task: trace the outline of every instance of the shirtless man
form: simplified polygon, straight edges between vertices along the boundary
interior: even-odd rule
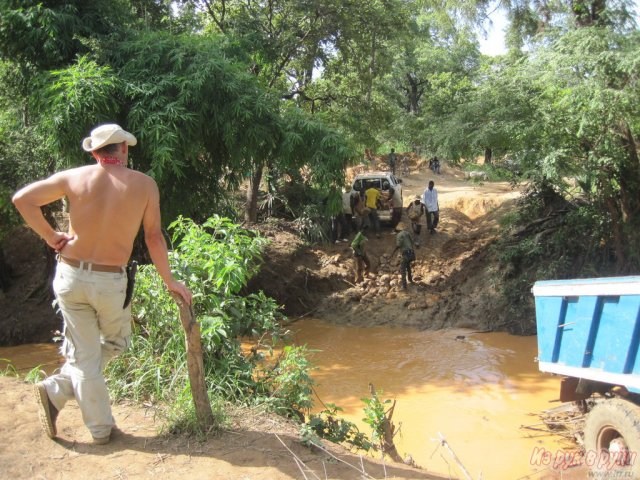
[[[95,444],[108,443],[114,425],[108,393],[102,371],[107,361],[129,346],[131,307],[123,308],[127,281],[125,267],[131,255],[134,240],[141,224],[144,228],[145,241],[155,267],[169,290],[178,294],[190,305],[192,296],[190,291],[171,274],[166,243],[162,234],[158,187],[154,180],[146,175],[128,168],[128,147],[136,145],[136,138],[116,124],[98,126],[83,142],[84,150],[90,152],[96,160],[96,164],[63,171],[22,188],[13,196],[13,202],[28,225],[40,235],[59,255],[53,287],[64,320],[65,338],[62,350],[66,360],[61,372],[36,385],[35,390],[41,420],[46,434],[53,439],[56,435],[56,418],[68,400],[75,398]],[[65,197],[69,200],[69,232],[55,231],[44,218],[41,207]]]

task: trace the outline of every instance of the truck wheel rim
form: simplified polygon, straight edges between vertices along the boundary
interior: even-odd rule
[[[604,426],[598,434],[596,446],[599,454],[609,455],[609,464],[621,466],[626,466],[630,464],[630,457],[627,444],[621,433],[612,426]]]

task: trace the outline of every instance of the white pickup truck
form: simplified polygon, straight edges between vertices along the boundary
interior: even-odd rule
[[[382,193],[382,206],[378,211],[379,217],[381,222],[390,222],[395,227],[402,217],[403,201],[402,179],[397,179],[391,172],[369,172],[356,175],[352,185],[352,191],[358,192],[364,199],[364,192],[368,189],[372,187],[379,189]],[[345,214],[352,214],[349,199],[350,193],[343,193],[343,208]]]

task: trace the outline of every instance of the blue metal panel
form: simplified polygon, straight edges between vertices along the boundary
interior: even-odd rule
[[[624,296],[620,297],[602,297],[603,307],[599,332],[593,350],[593,356],[590,366],[594,368],[616,373],[630,373],[630,368],[633,364],[631,358],[635,361],[635,353],[637,349],[637,332],[638,308],[640,304],[640,298],[636,296]]]
[[[540,361],[549,362],[556,362],[561,341],[562,329],[558,329],[558,325],[564,322],[566,311],[566,304],[561,297],[536,297],[535,301],[537,322],[538,346],[538,357]]]
[[[640,344],[640,296],[633,297],[636,301],[635,310],[636,318],[634,327],[632,331],[632,337],[630,343],[630,345],[625,364],[625,369],[624,373],[629,373],[640,374],[640,356],[638,352]]]
[[[534,288],[538,339],[539,361],[544,364],[544,371],[562,373],[563,369],[572,372],[564,374],[627,386],[631,391],[640,392],[640,320],[640,276],[608,278],[537,282]]]
[[[563,329],[560,350],[557,362],[561,364],[573,366],[584,366],[585,355],[589,338],[594,322],[594,317],[596,314],[596,307],[598,303],[598,297],[584,296],[586,297],[574,297],[567,299],[567,312],[564,325],[558,327]]]
[[[588,332],[587,343],[585,347],[582,364],[580,365],[583,367],[589,367],[593,359],[593,353],[597,336],[601,334],[600,329],[604,304],[603,297],[597,296],[590,327],[588,325]]]

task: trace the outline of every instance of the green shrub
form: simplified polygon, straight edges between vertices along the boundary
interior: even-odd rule
[[[208,431],[204,431],[198,421],[194,404],[192,400],[191,392],[187,385],[179,394],[173,403],[166,406],[164,413],[167,420],[167,428],[170,433],[177,434],[185,433],[195,435],[199,440],[204,440]],[[224,399],[209,395],[213,416],[213,420],[210,429],[214,431],[229,427],[230,421],[225,408],[226,407]]]
[[[503,279],[502,293],[510,309],[509,316],[513,324],[518,326],[513,333],[533,333],[535,329],[533,297],[530,292],[534,282],[541,280],[596,277],[621,274],[615,270],[615,258],[609,241],[611,226],[610,219],[591,204],[579,199],[567,200],[563,194],[546,184],[532,184],[519,202],[519,209],[503,223],[503,227],[511,229],[511,234],[502,235],[494,248],[500,263],[500,273]],[[629,267],[632,271],[637,269],[637,259],[629,257]],[[629,235],[629,240],[633,241],[634,237]]]
[[[364,422],[372,428],[372,441],[378,443],[381,447],[384,442],[385,406],[391,403],[389,399],[381,401],[380,398],[382,391],[378,393],[376,392],[372,393],[371,398],[361,398],[365,405],[364,411],[365,415]]]
[[[1,363],[2,362],[6,362],[7,364],[3,370],[0,370],[0,376],[11,376],[18,377],[18,373],[15,367],[12,362],[8,359],[0,358]]]
[[[305,375],[302,370],[288,378],[293,368],[285,357],[284,370],[279,374],[277,384],[267,384],[254,373],[260,356],[242,353],[241,339],[248,337],[258,339],[259,346],[269,349],[281,340],[280,320],[282,316],[275,301],[260,293],[243,296],[239,294],[259,268],[260,252],[266,241],[257,234],[232,223],[229,219],[213,216],[200,226],[188,219],[180,218],[170,226],[176,246],[170,255],[171,266],[175,276],[186,283],[194,294],[193,309],[201,328],[204,368],[210,398],[254,404],[256,399],[278,398],[272,401],[279,411],[290,407],[287,402],[295,402],[294,408],[308,408],[308,399],[303,396],[299,387],[287,383],[301,380]],[[115,397],[127,397],[138,401],[145,400],[173,405],[172,423],[180,430],[191,424],[190,392],[186,387],[188,380],[184,335],[175,303],[166,290],[154,267],[149,265],[140,267],[133,302],[134,332],[129,350],[109,364],[107,372],[111,389]],[[174,414],[182,409],[185,415],[182,419]],[[278,386],[277,392],[269,394],[269,387]],[[305,365],[299,354],[294,360]]]
[[[328,239],[326,231],[326,227],[329,223],[329,219],[321,207],[317,205],[313,205],[305,205],[298,217],[294,220],[294,224],[299,234],[303,239],[312,244],[320,243]]]
[[[312,395],[314,382],[309,373],[313,368],[307,358],[309,352],[306,346],[285,346],[281,357],[273,369],[266,374],[263,380],[264,385],[270,393],[269,398],[264,400],[279,414],[296,415],[304,419],[303,413],[309,411],[313,405]]]
[[[309,444],[318,443],[318,438],[323,438],[332,442],[346,444],[353,447],[367,451],[372,448],[372,444],[365,434],[360,431],[354,423],[339,417],[340,412],[344,410],[332,403],[328,403],[326,409],[316,414],[311,415],[309,421],[301,426],[300,432],[304,443]]]

